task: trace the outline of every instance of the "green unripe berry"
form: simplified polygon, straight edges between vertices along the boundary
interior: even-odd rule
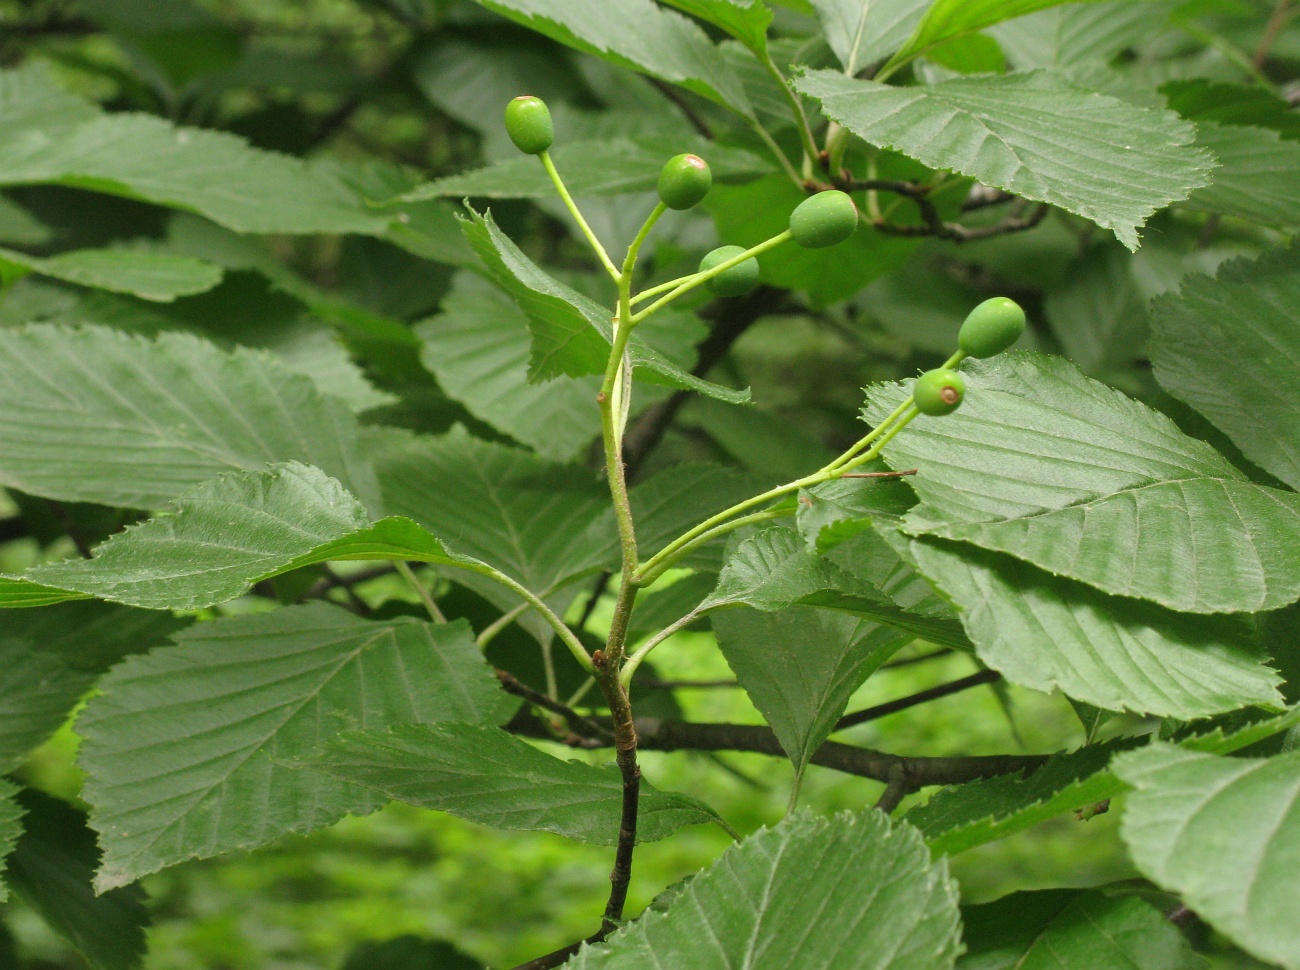
[[[670,159],[663,167],[658,182],[658,194],[664,205],[675,210],[687,210],[699,203],[710,190],[712,183],[711,169],[704,160],[693,154],[681,154]]]
[[[812,196],[800,204],[791,215],[789,225],[794,241],[805,248],[823,248],[836,245],[850,238],[856,230],[858,222],[858,211],[850,196],[839,190],[827,190]]]
[[[548,107],[541,99],[531,96],[519,96],[508,102],[505,111],[505,128],[512,141],[519,150],[527,154],[537,155],[547,151],[554,142],[554,127]]]
[[[757,287],[760,281],[760,269],[758,261],[755,257],[750,257],[706,281],[705,285],[713,294],[723,297],[735,297],[744,295]],[[699,265],[700,273],[706,272],[726,261],[741,255],[745,252],[744,248],[734,245],[727,245],[718,248],[705,255]]]
[[[921,413],[930,416],[942,416],[952,413],[960,406],[965,396],[966,387],[964,379],[959,372],[941,368],[926,372],[916,379],[913,391],[913,395],[916,406]]]
[[[978,306],[970,313],[960,329],[958,340],[959,348],[967,355],[974,358],[988,358],[1002,353],[1017,342],[1025,330],[1026,318],[1023,309],[1011,299],[998,297],[986,301]]]

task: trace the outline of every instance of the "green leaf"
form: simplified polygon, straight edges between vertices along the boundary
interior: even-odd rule
[[[798,605],[776,613],[764,613],[743,606],[715,613],[712,623],[721,650],[740,683],[769,724],[795,767],[800,776],[812,755],[833,730],[853,693],[889,656],[912,639],[896,630],[861,621],[852,616]]]
[[[812,0],[828,42],[849,77],[898,49],[915,30],[931,0]]]
[[[956,854],[1027,829],[1072,810],[1086,808],[1122,793],[1126,787],[1107,770],[1113,753],[1132,746],[1136,742],[1126,741],[1084,747],[1072,752],[1054,755],[1042,766],[1027,777],[1005,775],[949,787],[935,794],[928,802],[909,811],[905,818],[923,833],[935,856]]]
[[[1207,444],[1182,434],[1169,418],[1087,377],[1064,359],[1030,354],[1011,354],[970,366],[967,403],[960,413],[940,419],[918,419],[885,450],[894,468],[921,470],[910,481],[923,503],[905,518],[905,531],[965,541],[1026,560],[1054,574],[1080,580],[1112,594],[1146,599],[1176,610],[1201,613],[1258,611],[1281,607],[1300,598],[1300,496],[1253,483]],[[870,391],[867,420],[880,420],[905,393],[898,385]]]
[[[479,724],[448,723],[349,733],[314,756],[297,759],[296,767],[314,769],[305,776],[321,773],[364,786],[393,799],[441,811],[496,828],[551,832],[581,841],[604,845],[617,844],[622,795],[622,780],[615,765],[598,766],[555,758],[499,729]],[[699,802],[684,795],[660,792],[642,781],[637,836],[640,842],[658,841],[683,826],[713,821],[718,817]]]
[[[871,527],[872,518],[879,515],[893,520],[906,513],[916,502],[910,489],[897,479],[845,479],[826,482],[811,489],[801,490],[796,515],[797,527],[814,550],[825,553]],[[888,470],[882,462],[874,462],[866,466],[870,471]]]
[[[0,773],[17,767],[25,754],[45,741],[66,719],[71,710],[107,669],[127,655],[144,651],[160,643],[186,623],[167,614],[98,603],[81,602],[5,614],[0,635],[0,667],[6,674],[0,685]]]
[[[760,56],[767,50],[767,29],[772,21],[772,13],[761,0],[663,0],[668,4],[722,29]]]
[[[85,188],[199,213],[236,231],[254,233],[384,233],[395,216],[375,211],[328,167],[253,148],[236,136],[208,129],[177,127],[158,117],[142,114],[108,114],[57,89],[44,67],[38,64],[0,73],[0,126],[9,136],[0,151],[0,185],[53,183]]]
[[[202,293],[213,288],[221,281],[223,274],[220,268],[198,260],[158,253],[119,249],[91,249],[65,252],[48,258],[36,257],[6,249],[0,249],[0,275],[21,275],[31,272],[88,287],[135,295],[143,299],[160,302],[172,302],[178,297]]]
[[[917,834],[906,825],[892,825],[883,812],[869,811],[827,819],[802,812],[727,849],[710,868],[687,883],[664,911],[650,912],[600,945],[584,947],[568,964],[575,970],[640,970],[649,966],[715,970],[798,967],[843,970],[950,970],[960,949],[957,891],[942,862],[932,864]]]
[[[1248,624],[1235,618],[1176,613],[1152,604],[1111,596],[1074,581],[1050,575],[1022,561],[963,545],[925,538],[910,545],[919,569],[959,607],[963,624],[981,660],[1016,684],[1045,692],[1061,689],[1066,695],[1104,709],[1185,718],[1208,716],[1251,704],[1281,707],[1278,674],[1263,664],[1264,656]]]
[[[1127,800],[1121,832],[1137,868],[1160,887],[1178,893],[1193,912],[1255,956],[1293,970],[1300,967],[1300,929],[1293,910],[1298,887],[1296,861],[1300,856],[1300,750],[1267,759],[1227,758],[1156,744],[1116,759],[1114,771],[1137,790]]]
[[[1108,896],[1102,893],[1062,889],[1013,893],[991,903],[962,909],[966,954],[958,963],[959,970],[1190,970],[1204,966],[1202,959],[1194,954],[1181,932],[1152,904],[1135,896]]]
[[[357,421],[343,402],[321,394],[311,380],[293,372],[265,352],[238,350],[230,354],[188,334],[165,334],[152,341],[100,327],[70,328],[36,325],[0,331],[0,484],[48,498],[140,508],[158,507],[200,482],[231,469],[261,469],[271,462],[297,460],[314,464],[341,481],[373,510],[378,510],[378,487],[368,462],[357,452]]]
[[[1222,125],[1266,128],[1277,132],[1287,139],[1300,139],[1300,120],[1287,101],[1270,88],[1258,85],[1250,86],[1217,83],[1205,78],[1169,81],[1159,89],[1170,107],[1184,117],[1197,122],[1211,122]]]
[[[1228,435],[1247,458],[1292,487],[1300,490],[1300,248],[1291,248],[1257,261],[1238,260],[1223,267],[1216,278],[1197,275],[1184,281],[1180,294],[1166,296],[1154,303],[1151,354],[1157,380],[1171,394],[1190,405]]]
[[[367,813],[383,803],[359,786],[289,769],[280,762],[313,754],[342,731],[451,720],[493,724],[509,716],[511,706],[484,662],[465,621],[437,626],[404,618],[383,622],[365,621],[338,607],[319,603],[200,623],[174,636],[177,645],[129,659],[111,671],[77,723],[84,740],[79,761],[88,776],[83,797],[92,805],[91,820],[106,854],[95,887],[106,890],[181,861],[262,845],[282,835],[327,826],[349,812]]]
[[[663,138],[620,138],[580,141],[559,145],[550,153],[571,194],[577,197],[616,195],[655,191],[664,162],[676,152],[693,151],[705,158],[717,182],[767,175],[771,166],[747,151],[695,140],[689,144],[672,143]],[[467,173],[450,176],[417,187],[402,197],[403,202],[443,197],[518,198],[552,198],[556,190],[544,168],[533,157],[517,156]]]
[[[938,45],[1008,20],[1077,0],[935,0],[907,42],[897,51],[883,70],[887,72]]]
[[[1016,69],[1021,71],[1042,68],[1061,70],[1088,65],[1108,64],[1125,49],[1139,46],[1167,23],[1170,12],[1167,4],[1134,2],[1130,0],[1111,0],[1107,2],[1070,3],[996,25],[989,32],[999,42]]]
[[[125,885],[97,895],[92,886],[92,876],[100,857],[94,834],[87,828],[85,814],[59,801],[29,788],[18,797],[27,811],[24,821],[25,832],[10,860],[9,883],[15,894],[83,957],[92,970],[134,970],[139,967],[146,948],[144,927],[149,923],[144,891],[137,885]]]
[[[4,875],[8,860],[23,831],[21,821],[25,811],[14,798],[18,791],[17,787],[6,779],[0,777],[0,877]],[[8,886],[4,879],[0,878],[0,903],[8,901]]]
[[[895,149],[934,168],[955,171],[1019,196],[1061,207],[1109,229],[1132,251],[1139,247],[1138,229],[1154,212],[1208,184],[1213,162],[1208,154],[1192,145],[1196,130],[1171,112],[1143,108],[1074,86],[1059,76],[1045,72],[955,79],[932,85],[902,88],[851,78],[829,71],[811,71],[795,82],[796,88],[819,101],[826,115],[873,145]],[[1000,2],[973,6],[1010,6]]]
[[[1300,226],[1300,189],[1295,185],[1294,173],[1300,165],[1300,145],[1264,128],[1230,126],[1201,120],[1197,125],[1197,145],[1212,152],[1220,166],[1214,173],[1212,184],[1195,192],[1187,203],[1192,207],[1271,226]]]
[[[715,590],[700,606],[700,612],[741,605],[768,613],[777,612],[798,604],[832,610],[891,627],[930,642],[970,648],[957,623],[909,612],[898,606],[891,597],[829,559],[809,550],[799,533],[784,527],[771,527],[744,540],[728,557]]]
[[[470,209],[470,219],[461,221],[466,236],[497,282],[513,296],[528,317],[534,340],[529,369],[529,381],[540,382],[564,375],[573,377],[604,373],[612,340],[611,312],[544,273],[497,227],[489,212],[485,217]],[[695,391],[732,403],[747,403],[750,392],[731,390],[693,376],[663,356],[634,334],[629,341],[629,355],[637,378],[653,383]]]
[[[423,343],[421,358],[447,395],[463,403],[470,413],[552,461],[570,461],[600,433],[599,410],[595,402],[601,379],[593,375],[532,385],[526,381],[531,342],[527,318],[506,294],[465,272],[457,277],[437,316],[416,325],[416,331]]]
[[[477,0],[483,6],[572,48],[594,55],[616,64],[684,87],[719,104],[747,114],[750,109],[738,79],[725,66],[702,30],[688,19],[646,0],[518,0]],[[696,0],[701,6],[709,0]]]

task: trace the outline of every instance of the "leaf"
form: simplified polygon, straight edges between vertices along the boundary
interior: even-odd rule
[[[137,885],[125,885],[97,895],[92,888],[92,876],[100,856],[94,834],[86,826],[85,814],[61,802],[29,788],[18,796],[27,811],[24,821],[26,830],[10,860],[9,883],[15,894],[83,957],[92,970],[134,970],[139,967],[146,948],[144,927],[149,923],[144,891]]]
[[[919,838],[907,825],[892,825],[884,813],[869,810],[828,819],[801,812],[727,849],[711,867],[687,883],[664,911],[651,911],[598,946],[585,946],[568,964],[575,970],[638,970],[651,966],[714,970],[797,967],[814,970],[950,970],[960,949],[957,891],[943,863],[931,863]]]
[[[21,820],[25,811],[14,798],[19,789],[6,779],[0,777],[0,877],[4,875],[8,860],[23,831]],[[0,878],[0,904],[8,900],[8,886],[4,879]]]
[[[722,181],[757,177],[769,173],[770,165],[747,151],[698,141],[684,145],[659,137],[636,139],[619,137],[610,139],[574,141],[559,145],[550,153],[571,194],[577,197],[617,195],[655,191],[665,161],[676,152],[693,151],[708,161],[714,180]],[[417,201],[442,197],[461,198],[552,198],[556,189],[545,169],[533,157],[517,156],[479,169],[424,184],[401,196],[401,201]],[[731,0],[714,0],[725,4]]]
[[[296,760],[300,767],[356,783],[400,801],[440,811],[497,828],[551,832],[585,842],[613,846],[618,840],[623,781],[614,765],[597,766],[555,758],[494,727],[479,724],[445,723],[347,734],[317,755]],[[640,842],[658,841],[682,826],[714,821],[717,817],[700,802],[683,795],[659,792],[642,781],[637,836]]]
[[[1170,13],[1167,4],[1134,2],[1130,0],[1111,0],[1107,2],[1070,3],[994,25],[989,32],[999,42],[1016,69],[1021,71],[1042,68],[1061,70],[1099,63],[1108,64],[1125,49],[1139,45],[1167,23]]]
[[[1108,896],[1103,893],[1062,889],[1012,893],[992,903],[962,908],[967,953],[958,963],[959,970],[1187,970],[1204,966],[1203,960],[1194,953],[1180,931],[1152,904],[1135,896]]]
[[[797,605],[773,614],[742,607],[720,611],[713,616],[713,628],[724,657],[757,708],[770,725],[800,776],[812,755],[833,730],[853,693],[889,656],[912,639],[893,630],[861,621],[851,616]]]
[[[0,185],[51,183],[91,189],[199,213],[235,231],[253,233],[384,233],[395,216],[373,210],[328,167],[310,164],[293,157],[252,148],[241,138],[215,130],[177,127],[160,118],[143,114],[104,114],[95,107],[57,89],[43,66],[35,65],[0,73],[0,126],[9,136],[0,151]]]
[[[1226,125],[1264,128],[1272,130],[1289,139],[1300,139],[1300,121],[1286,100],[1265,86],[1249,86],[1217,83],[1205,78],[1169,81],[1159,89],[1171,109],[1191,120]]]
[[[433,625],[404,618],[381,622],[363,620],[336,606],[318,603],[197,624],[173,637],[177,645],[126,660],[107,675],[77,724],[84,739],[79,762],[88,775],[84,795],[106,856],[95,885],[101,892],[178,862],[262,845],[291,832],[305,832],[332,823],[348,813],[370,813],[383,803],[358,786],[284,768],[281,761],[310,756],[342,731],[451,720],[493,724],[508,717],[511,707],[476,648],[467,622]]]
[[[767,50],[767,29],[772,21],[772,13],[761,0],[663,0],[667,4],[699,18],[722,29],[760,56]]]
[[[898,49],[915,30],[931,0],[811,0],[829,44],[849,76]]]
[[[477,0],[483,6],[570,47],[602,58],[610,62],[681,86],[726,107],[748,115],[749,107],[738,79],[727,70],[703,31],[689,19],[644,0],[519,0]],[[710,0],[693,0],[702,6]]]
[[[923,832],[934,856],[953,855],[1024,830],[1072,810],[1086,808],[1122,793],[1126,787],[1107,770],[1113,754],[1135,744],[1132,740],[1083,747],[1072,752],[1053,755],[1043,766],[1026,777],[1005,775],[945,788],[934,795],[928,802],[909,811],[905,819]]]
[[[1199,121],[1197,144],[1213,153],[1220,166],[1214,173],[1212,184],[1195,192],[1188,201],[1189,206],[1270,226],[1294,226],[1300,224],[1300,192],[1292,176],[1300,164],[1300,144],[1280,137],[1276,132],[1261,128],[1222,125],[1208,121]]]
[[[1293,916],[1297,885],[1295,860],[1300,856],[1300,750],[1266,759],[1228,758],[1156,744],[1116,759],[1114,771],[1137,790],[1127,800],[1121,833],[1139,870],[1159,886],[1180,894],[1188,908],[1258,958],[1295,970],[1300,964],[1300,927]]]
[[[530,343],[527,318],[512,300],[495,287],[480,282],[469,274],[458,275],[437,316],[419,323],[415,328],[424,345],[420,357],[447,395],[463,403],[470,413],[552,461],[570,461],[600,433],[599,409],[594,401],[601,382],[596,375],[529,385],[527,377]]]
[[[168,303],[179,297],[205,292],[219,284],[223,274],[220,268],[197,260],[164,254],[120,249],[90,249],[66,252],[47,258],[36,257],[0,248],[0,275],[16,271],[17,276],[30,272],[88,287],[135,295],[143,299]]]
[[[1300,557],[1293,553],[1300,536],[1300,496],[1253,483],[1207,444],[1182,434],[1169,418],[1085,376],[1064,359],[1028,354],[1011,354],[971,367],[966,408],[949,418],[917,420],[885,450],[893,467],[920,470],[910,481],[923,503],[905,518],[905,531],[965,541],[1026,560],[1051,573],[1076,579],[1117,595],[1147,599],[1175,610],[1200,613],[1257,611],[1281,607],[1300,598]],[[879,420],[903,397],[902,388],[871,390],[866,419]]]
[[[727,559],[714,592],[699,606],[700,612],[741,605],[772,614],[796,605],[816,606],[885,625],[935,643],[969,648],[969,643],[954,622],[911,613],[898,606],[888,595],[828,559],[811,551],[797,532],[780,526],[766,529],[741,542]]]
[[[1058,206],[1109,229],[1132,251],[1139,247],[1138,229],[1154,212],[1208,184],[1213,162],[1208,154],[1192,145],[1196,130],[1170,112],[1138,107],[1102,94],[1079,89],[1057,75],[1045,72],[959,78],[932,85],[901,88],[850,78],[828,71],[811,71],[794,82],[799,91],[818,100],[827,116],[873,145],[894,149],[931,167],[955,171],[1025,198]],[[977,3],[971,6],[1012,6],[1001,2],[994,4]]]
[[[881,73],[885,73],[938,45],[1008,20],[1077,0],[935,0],[908,40],[894,55]]]
[[[470,219],[461,221],[465,235],[497,282],[511,294],[528,317],[534,340],[528,380],[538,382],[564,375],[573,377],[604,373],[612,340],[611,312],[544,273],[499,230],[489,212],[485,217],[470,209]],[[661,355],[634,334],[629,341],[629,355],[637,378],[653,383],[695,391],[732,403],[746,403],[750,392],[732,390],[694,377]]]
[[[294,373],[265,352],[239,350],[229,353],[188,334],[166,334],[151,341],[101,327],[70,328],[37,325],[0,331],[0,483],[40,497],[139,508],[156,508],[197,484],[230,469],[260,470],[270,462],[297,460],[313,464],[337,478],[373,510],[378,511],[378,488],[368,462],[357,452],[357,423],[344,402],[322,395],[310,379]]]
[[[1248,459],[1294,488],[1300,488],[1300,248],[1278,251],[1259,261],[1238,260],[1223,266],[1216,279],[1198,275],[1187,278],[1180,292],[1154,302],[1151,354],[1157,380],[1171,394],[1190,405],[1228,435]]]
[[[916,502],[910,489],[896,479],[852,479],[844,478],[823,483],[811,489],[801,490],[796,515],[797,527],[812,548],[818,552],[825,553],[871,527],[871,518],[881,515],[893,519],[904,515]],[[866,466],[870,471],[887,470],[882,462],[874,462]]]
[[[920,571],[959,606],[962,622],[981,660],[1015,684],[1046,692],[1059,689],[1068,696],[1105,709],[1184,718],[1207,716],[1247,705],[1280,706],[1279,675],[1263,664],[1264,656],[1247,624],[1234,618],[1176,613],[1151,604],[1110,596],[1077,582],[1051,576],[1024,562],[1001,555],[928,538],[910,545]]]
[[[4,615],[0,636],[0,666],[6,673],[0,684],[0,772],[15,769],[27,753],[45,741],[67,718],[70,711],[107,669],[127,655],[144,651],[160,643],[186,623],[167,614],[144,611],[100,603],[79,602]]]

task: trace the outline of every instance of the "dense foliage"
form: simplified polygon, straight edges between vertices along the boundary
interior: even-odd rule
[[[1158,970],[1300,966],[1300,375],[1300,16],[1288,0],[0,0],[0,966],[26,969],[579,967]]]

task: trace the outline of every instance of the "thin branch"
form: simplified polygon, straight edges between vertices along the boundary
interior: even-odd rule
[[[440,624],[445,624],[447,620],[428,589],[418,578],[408,563],[398,560],[395,564],[396,570],[418,596],[433,622]]]
[[[696,131],[703,137],[710,140],[714,139],[714,133],[706,121],[696,112],[694,108],[674,86],[657,78],[647,77],[648,82],[658,90],[679,109]]]
[[[1021,199],[1019,210],[994,225],[979,227],[969,227],[959,223],[945,222],[932,199],[929,186],[914,182],[894,180],[866,179],[862,180],[842,180],[840,184],[845,191],[884,191],[894,193],[910,200],[916,204],[923,224],[902,226],[891,223],[882,218],[868,222],[876,229],[884,234],[905,237],[935,237],[959,244],[1029,230],[1041,224],[1050,211],[1050,205],[1041,202],[1029,216],[1022,214],[1027,202]]]
[[[565,705],[548,697],[524,684],[507,671],[498,669],[495,673],[505,691],[562,717],[572,730],[583,736],[596,736],[605,738],[612,743],[614,739],[614,733],[596,721],[582,715]]]
[[[954,651],[950,648],[942,648],[928,653],[889,662],[882,666],[880,670],[890,670],[910,666],[951,655]]]
[[[901,711],[944,697],[949,696],[985,684],[990,684],[1000,680],[1001,676],[997,671],[983,670],[967,677],[852,713],[844,715],[836,724],[834,730],[839,731],[888,716]]]
[[[568,961],[570,957],[576,955],[586,941],[580,941],[516,966],[511,970],[550,970],[563,964]],[[599,939],[592,938],[589,942],[599,942]]]
[[[651,678],[645,678],[638,682],[641,687],[648,689],[715,689],[740,688],[739,681],[733,680],[662,680]]]
[[[1277,0],[1276,4],[1261,40],[1253,55],[1253,64],[1258,69],[1262,69],[1267,61],[1271,50],[1287,21],[1293,14],[1292,6],[1293,0]]]
[[[910,793],[905,773],[899,771],[888,783],[885,789],[876,803],[875,808],[890,816],[897,808],[903,799]]]

